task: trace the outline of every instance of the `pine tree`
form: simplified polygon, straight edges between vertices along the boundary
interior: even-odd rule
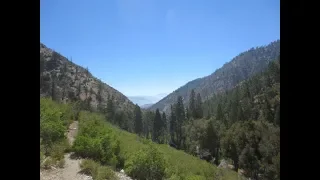
[[[200,93],[197,94],[196,104],[196,108],[195,106],[196,110],[196,117],[194,118],[202,118],[203,116],[202,101],[202,99]]]
[[[266,72],[264,79],[264,84],[265,82],[264,86],[267,87],[271,87],[272,85],[272,79],[269,74],[269,73]]]
[[[272,61],[269,63],[268,70],[269,71],[271,75],[270,75],[273,80],[278,83],[279,81],[280,83],[280,67],[278,65],[278,61]]]
[[[162,135],[164,139],[164,141],[166,141],[167,133],[167,126],[168,122],[167,124],[167,118],[165,112],[162,113],[162,119],[161,117],[162,121]]]
[[[68,72],[68,67],[66,61],[63,65],[63,66],[61,70],[62,79],[64,79],[66,75]]]
[[[207,126],[207,128],[205,132],[205,136],[202,139],[201,144],[201,148],[204,149],[208,149],[211,154],[212,154],[215,158],[217,154],[216,154],[218,146],[218,136],[216,130],[214,129],[212,120],[210,120]]]
[[[147,111],[144,116],[144,122],[145,136],[148,138],[152,138],[153,134],[153,129],[155,116],[155,112],[149,111]]]
[[[185,108],[184,108],[182,96],[178,96],[176,107],[175,109],[176,113],[177,124],[175,132],[177,133],[177,142],[178,148],[181,148],[182,142],[182,136],[183,138],[182,129],[183,124],[185,121]]]
[[[114,117],[115,109],[113,101],[113,97],[110,95],[108,96],[107,105],[106,112],[107,116],[107,120],[114,123]]]
[[[270,122],[271,124],[274,120],[273,114],[271,110],[271,106],[267,98],[265,97],[263,108],[263,115],[264,119]]]
[[[160,114],[159,109],[156,109],[155,118],[154,117],[153,133],[153,141],[158,142],[156,143],[161,143],[160,140],[162,125],[161,115]]]
[[[140,137],[142,134],[143,130],[142,117],[142,113],[140,108],[136,103],[135,108],[135,119],[134,117],[135,123],[135,133],[139,135]]]
[[[197,114],[196,109],[196,97],[194,89],[192,89],[189,99],[189,107],[190,113],[193,118],[196,118]]]
[[[98,90],[96,98],[98,103],[98,108],[97,108],[99,112],[102,112],[102,99],[103,101],[102,94],[102,88],[103,86],[101,82],[98,84]]]
[[[221,103],[219,103],[217,107],[216,114],[216,120],[218,120],[224,122],[225,121],[224,114],[222,110]]]
[[[237,86],[234,90],[234,91],[232,95],[231,108],[230,117],[229,121],[233,123],[239,120],[238,119],[239,112],[238,112],[240,104],[239,102],[240,96],[240,88],[238,87]]]
[[[143,127],[143,133],[146,138],[149,138],[149,134],[150,130],[149,125],[151,123],[151,119],[152,119],[150,115],[150,111],[145,111],[147,112],[143,113],[143,119],[142,117]]]
[[[229,122],[234,123],[238,120],[238,107],[236,102],[232,101],[230,102],[232,102],[231,106],[231,110],[229,120]]]
[[[186,111],[186,119],[189,120],[191,116],[191,114],[189,108],[187,106]]]
[[[248,82],[244,82],[243,85],[242,92],[242,97],[241,95],[242,100],[243,98],[247,98],[251,99],[251,95],[249,87],[249,83]]]
[[[241,106],[243,111],[243,115],[244,119],[250,119],[251,117],[251,110],[252,112],[251,108],[252,110],[250,99],[246,97],[246,98],[243,99],[242,102]]]
[[[240,121],[244,121],[245,119],[244,113],[242,107],[240,106],[238,106],[238,111],[237,120]]]
[[[125,127],[124,126],[124,115],[123,111],[119,110],[115,112],[115,114],[114,118],[117,125],[121,128]]]
[[[176,133],[177,124],[176,119],[175,108],[172,104],[171,106],[170,110],[171,108],[170,123],[170,129],[169,127],[170,131],[171,141],[174,143],[176,143],[176,135],[175,137]]]

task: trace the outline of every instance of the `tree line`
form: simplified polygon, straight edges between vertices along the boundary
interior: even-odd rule
[[[171,106],[170,114],[160,113],[158,108],[155,112],[147,111],[142,115],[141,109],[137,105],[134,113],[135,121],[135,133],[151,139],[155,142],[162,144],[167,143],[177,148],[198,156],[212,156],[205,159],[218,165],[222,159],[228,159],[233,165],[235,170],[242,169],[247,177],[258,179],[280,179],[280,56],[278,59],[270,62],[267,70],[252,77],[240,83],[231,90],[218,94],[212,94],[214,95],[203,102],[201,95],[192,90],[189,99],[189,104],[185,107],[181,96],[178,97],[176,103]]]

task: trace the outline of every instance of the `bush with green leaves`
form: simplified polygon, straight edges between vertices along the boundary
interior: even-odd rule
[[[65,152],[69,147],[70,146],[67,140],[68,139],[64,139],[58,142],[54,143],[50,149],[49,153],[52,158],[58,161],[62,160],[63,158],[64,160],[64,154]]]
[[[79,130],[78,135],[75,140],[73,146],[73,150],[75,153],[77,155],[84,158],[90,158],[94,160],[98,161],[105,165],[111,165],[112,167],[116,167],[118,163],[118,158],[120,150],[119,143],[115,136],[113,132],[108,128],[103,120],[103,116],[94,113],[84,112],[80,112],[79,117]]]
[[[94,176],[96,173],[96,171],[99,165],[98,163],[90,159],[84,159],[86,160],[82,160],[80,164],[81,173],[91,176]]]
[[[72,113],[70,105],[64,104],[60,104],[51,100],[47,98],[40,98],[40,165],[43,167],[49,168],[54,165],[63,166],[63,162],[64,154],[65,150],[69,148],[69,144],[65,135],[68,126],[72,120]]]
[[[163,179],[165,176],[166,169],[166,165],[167,165],[163,155],[155,146],[150,143],[146,148],[142,149],[135,154],[125,163],[125,167],[126,171],[131,177],[136,178],[142,180],[149,180],[147,179],[159,180]]]
[[[81,170],[80,172],[87,175],[92,176],[93,180],[116,180],[117,178],[115,174],[110,168],[106,166],[102,166],[98,163],[90,159],[85,159],[84,161],[83,159],[80,165]]]
[[[71,115],[72,115],[70,106],[63,104],[59,104],[55,102],[50,99],[45,98],[41,98],[40,101],[40,136],[41,140],[47,154],[48,147],[49,148],[55,143],[64,139],[65,139],[65,133],[67,129],[67,127],[70,123],[72,119],[71,120]]]
[[[48,157],[46,158],[45,158],[40,167],[43,167],[45,169],[50,169],[53,164],[54,166],[55,162],[52,158]]]

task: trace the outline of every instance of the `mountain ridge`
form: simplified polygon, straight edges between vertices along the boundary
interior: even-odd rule
[[[222,66],[209,75],[199,78],[192,80],[177,89],[147,109],[152,110],[160,109],[160,111],[169,112],[170,108],[170,105],[176,102],[178,96],[182,96],[184,104],[188,103],[189,96],[193,88],[196,93],[200,93],[203,101],[211,97],[215,93],[219,93],[231,89],[241,81],[246,79],[259,72],[263,71],[267,66],[269,62],[275,59],[280,53],[280,39],[279,39],[266,45],[250,49],[241,53],[227,62]]]
[[[66,102],[74,100],[78,98],[83,101],[90,100],[90,104],[93,108],[97,108],[99,101],[101,101],[101,105],[106,106],[108,97],[112,97],[117,107],[123,110],[126,109],[133,110],[134,104],[123,94],[121,92],[92,75],[88,69],[83,68],[83,67],[72,62],[72,61],[40,42],[40,96],[43,97],[50,96],[52,93],[52,87],[53,79],[56,79],[56,88],[58,99]],[[99,87],[101,91],[99,93]]]

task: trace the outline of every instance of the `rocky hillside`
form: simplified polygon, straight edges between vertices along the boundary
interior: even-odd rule
[[[280,54],[280,39],[265,46],[254,48],[240,54],[227,63],[210,75],[202,78],[199,78],[189,82],[150,107],[149,110],[156,110],[157,108],[161,111],[168,112],[170,108],[170,105],[176,102],[179,95],[183,97],[184,103],[188,103],[189,96],[192,89],[195,89],[195,93],[200,93],[202,97],[202,100],[208,99],[212,97],[213,93],[218,93],[227,90],[231,89],[241,81],[247,79],[257,73],[262,71],[266,69],[269,62],[277,58]]]
[[[40,97],[47,96],[54,96],[55,100],[66,102],[76,101],[80,99],[88,104],[90,104],[92,108],[96,108],[100,105],[105,108],[107,104],[108,97],[112,97],[114,103],[116,107],[122,110],[133,110],[134,105],[128,98],[118,91],[95,77],[89,72],[89,70],[75,64],[60,54],[46,47],[44,44],[40,43]]]

